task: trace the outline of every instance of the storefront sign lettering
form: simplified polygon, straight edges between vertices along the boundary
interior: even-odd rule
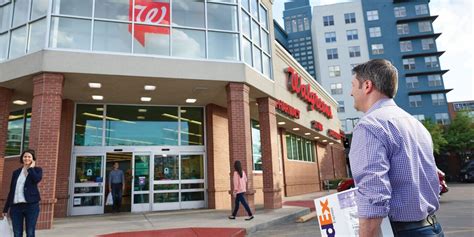
[[[331,129],[328,129],[328,130],[327,134],[331,137],[335,139],[339,140],[344,136],[339,133]]]
[[[129,0],[129,20],[133,19],[135,23],[154,24],[160,24],[169,25],[170,19],[170,4],[166,2],[155,2],[151,0],[135,0],[135,5],[133,5],[133,0]],[[169,27],[163,27],[153,26],[147,25],[135,24],[134,37],[142,46],[145,46],[145,33],[162,34],[169,34]],[[132,24],[129,24],[129,32],[132,33]]]
[[[317,131],[322,131],[323,129],[323,125],[319,122],[314,120],[312,121],[311,122],[311,127]]]
[[[302,84],[302,79],[298,74],[292,67],[288,67],[285,71],[288,75],[288,81],[287,85],[289,90],[293,93],[297,93],[298,97],[307,103],[308,103],[308,111],[317,110],[328,118],[330,119],[333,117],[332,114],[331,107],[321,100],[316,93],[311,91],[311,87],[310,84]]]
[[[300,111],[297,109],[291,106],[280,100],[277,102],[276,109],[289,116],[293,118],[299,119],[300,117]]]

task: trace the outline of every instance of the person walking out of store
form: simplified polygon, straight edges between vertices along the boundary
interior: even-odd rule
[[[233,196],[235,197],[235,201],[234,208],[232,215],[227,218],[231,219],[235,219],[236,217],[237,211],[238,213],[240,203],[243,203],[242,204],[247,212],[249,217],[245,219],[247,221],[252,220],[254,217],[245,199],[246,186],[247,182],[247,177],[245,173],[242,169],[242,167],[241,162],[237,160],[237,161],[234,162],[233,185]]]
[[[120,212],[121,205],[122,199],[122,195],[125,189],[125,182],[124,173],[123,171],[119,169],[119,164],[118,162],[114,162],[113,166],[113,170],[110,172],[109,177],[109,190],[111,190],[113,199],[113,210],[116,212]]]
[[[22,237],[24,228],[26,226],[26,233],[27,237],[35,237],[35,229],[40,210],[39,206],[40,196],[38,184],[42,179],[42,169],[36,166],[36,162],[35,151],[30,149],[23,151],[20,157],[20,162],[23,166],[13,172],[9,193],[3,210],[3,215],[6,219],[9,210],[12,222],[14,237]]]
[[[358,190],[356,192],[356,202],[358,206],[359,224],[359,237],[372,237],[379,236],[382,219],[388,216],[396,237],[416,237],[420,236],[443,237],[442,227],[437,221],[435,214],[439,207],[439,195],[440,191],[436,165],[433,154],[433,143],[429,132],[419,121],[396,105],[393,99],[396,94],[398,86],[398,71],[389,61],[382,59],[374,59],[353,68],[352,90],[351,94],[354,100],[354,107],[364,114],[357,124],[353,131],[352,145],[349,155],[352,172]]]

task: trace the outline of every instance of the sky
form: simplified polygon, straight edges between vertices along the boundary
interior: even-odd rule
[[[443,77],[446,89],[452,88],[453,90],[447,94],[447,98],[448,102],[470,100],[474,100],[474,34],[473,17],[474,7],[473,0],[430,0],[430,7],[431,15],[438,15],[438,18],[433,22],[434,33],[442,33],[440,37],[436,40],[438,51],[447,51],[440,57],[441,69],[450,69]],[[284,7],[284,3],[291,0],[275,0],[273,7],[273,15],[275,20],[283,27],[283,21],[282,19]],[[312,6],[338,3],[343,2],[349,2],[352,0],[310,0]]]

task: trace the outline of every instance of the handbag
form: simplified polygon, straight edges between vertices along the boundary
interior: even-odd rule
[[[110,191],[107,196],[106,203],[107,206],[109,206],[113,205],[113,199],[112,194]]]
[[[1,220],[0,221],[0,236],[3,237],[11,237],[15,236],[13,234],[12,226],[10,220],[6,217],[5,217]]]

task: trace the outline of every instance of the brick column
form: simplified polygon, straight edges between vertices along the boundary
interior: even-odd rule
[[[255,208],[254,199],[255,191],[253,187],[253,165],[251,147],[250,113],[249,100],[249,87],[242,83],[229,83],[226,88],[227,90],[227,103],[228,107],[227,111],[228,115],[230,162],[230,171],[231,191],[233,188],[232,180],[234,167],[233,169],[234,161],[239,160],[241,161],[243,170],[246,172],[248,178],[246,198],[252,211],[255,212]],[[239,210],[238,216],[247,215],[243,207],[242,206]],[[234,198],[232,196],[232,205],[234,204]]]
[[[56,184],[56,196],[57,202],[54,209],[54,217],[66,217],[67,213],[69,176],[71,159],[73,130],[74,114],[74,102],[70,100],[66,99],[62,101],[61,123],[60,128],[60,132],[59,145],[60,149],[58,155],[57,173]]]
[[[39,186],[42,199],[40,203],[41,210],[37,225],[37,229],[50,229],[52,226],[54,207],[56,200],[55,193],[60,131],[62,102],[62,94],[64,78],[61,74],[43,73],[33,77],[33,99],[30,138],[30,148],[36,149],[36,154],[38,161],[38,166],[43,168],[43,178]]]
[[[10,187],[2,187],[3,182],[4,168],[4,160],[6,148],[6,143],[8,130],[8,126],[9,110],[13,92],[11,89],[0,87],[0,189],[3,192],[9,192],[7,191]]]
[[[264,208],[269,209],[282,208],[281,185],[279,175],[278,145],[277,141],[278,137],[277,124],[275,112],[276,101],[268,97],[257,99],[259,113],[260,133],[262,157],[263,175]]]

